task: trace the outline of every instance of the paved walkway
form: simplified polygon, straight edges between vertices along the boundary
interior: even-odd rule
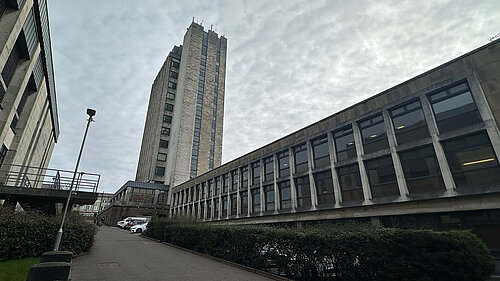
[[[261,276],[203,257],[163,244],[149,240],[138,235],[116,228],[100,227],[96,237],[95,243],[90,254],[80,256],[73,259],[71,274],[71,281],[86,281],[101,280],[112,281],[141,280],[153,281],[158,280],[272,280]]]

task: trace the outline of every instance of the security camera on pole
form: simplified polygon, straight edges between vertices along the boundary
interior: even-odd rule
[[[59,249],[60,244],[63,232],[63,228],[65,219],[67,214],[68,206],[69,206],[72,192],[74,183],[78,169],[82,154],[87,135],[89,127],[91,122],[93,122],[93,116],[95,116],[96,112],[94,109],[87,108],[87,113],[89,116],[84,136],[82,142],[74,173],[70,187],[70,188],[61,223],[60,228],[57,233],[57,234],[54,246],[54,251],[58,251]]]

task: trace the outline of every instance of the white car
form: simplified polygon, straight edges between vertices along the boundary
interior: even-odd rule
[[[147,223],[132,226],[130,229],[131,232],[134,233],[140,233],[144,232],[147,228],[147,226],[148,222],[145,222]]]
[[[143,220],[147,221],[149,219],[145,217],[128,217],[123,220],[117,222],[117,226],[121,228],[125,228],[131,221],[136,220]]]

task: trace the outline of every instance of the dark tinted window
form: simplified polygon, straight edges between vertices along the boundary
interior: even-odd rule
[[[295,184],[297,196],[297,206],[300,207],[306,207],[311,206],[311,195],[310,191],[309,176],[304,176],[306,177],[302,177],[295,179]]]
[[[318,202],[319,205],[323,205],[328,204],[333,205],[335,202],[333,183],[331,173],[331,171],[325,171],[325,172],[314,174],[314,176],[316,187]]]
[[[165,167],[157,166],[155,168],[155,175],[163,176],[165,171]]]
[[[371,160],[365,162],[365,166],[366,170],[369,180],[372,194],[373,198],[396,195],[399,195],[399,191],[396,179],[396,177],[391,156],[383,157]]]
[[[261,184],[260,183],[260,163],[258,162],[254,163],[252,165],[253,172],[252,170],[253,181],[252,184],[255,185]]]
[[[225,174],[221,177],[223,177],[223,192],[225,195],[228,191],[229,179],[228,180],[229,175],[227,174]]]
[[[238,170],[233,170],[235,171],[231,171],[232,181],[231,187],[231,191],[233,191],[237,190],[238,182],[239,178],[238,177]]]
[[[346,166],[337,169],[341,189],[342,197],[343,201],[351,201],[362,200],[364,199],[363,194],[360,175],[358,164]]]
[[[401,144],[410,142],[424,138],[429,137],[429,133],[421,106],[419,100],[406,104],[390,111],[393,123],[398,144]]]
[[[252,213],[257,213],[261,211],[260,202],[260,189],[258,188],[256,188],[251,190],[252,196]]]
[[[234,215],[233,216],[237,214],[237,194],[231,194],[230,197],[231,209],[231,211],[230,215]]]
[[[243,191],[241,192],[240,193],[240,197],[241,209],[240,211],[242,215],[247,215],[248,213],[248,191]]]
[[[219,218],[219,198],[215,198],[217,199],[214,199],[214,218]]]
[[[275,203],[274,189],[274,185],[266,185],[268,186],[264,186],[265,198],[266,203],[265,210],[268,211],[275,210]]]
[[[321,167],[325,166],[330,165],[329,151],[328,146],[328,139],[326,135],[318,139],[312,141],[313,153],[314,157],[315,167]]]
[[[241,168],[242,178],[242,183],[241,187],[245,189],[248,187],[248,168],[249,167],[245,166]]]
[[[306,143],[302,145],[298,146],[293,149],[294,153],[295,167],[296,172],[303,172],[308,170],[307,150],[307,148]]]
[[[471,135],[448,141],[443,142],[443,148],[457,187],[462,187],[489,184],[500,184],[500,171],[499,164],[486,132],[482,133]]]
[[[223,196],[222,199],[222,216],[223,218],[227,217],[228,211],[227,213],[228,209],[228,198],[227,196]]]
[[[265,180],[266,182],[275,180],[274,179],[273,165],[273,161],[272,157],[271,157],[264,159],[264,168]]]
[[[159,146],[163,148],[168,148],[168,143],[170,143],[166,140],[160,139]]]
[[[334,135],[335,144],[337,157],[337,161],[342,161],[354,158],[356,158],[356,151],[353,133],[351,124],[350,125],[340,130],[335,132]]]
[[[400,153],[400,160],[409,191],[411,193],[415,193],[436,190],[441,190],[445,189],[444,183],[442,179],[438,162],[432,145],[423,147]]]
[[[170,123],[172,122],[172,117],[169,115],[163,115],[163,122]]]
[[[172,104],[166,103],[165,106],[165,111],[167,111],[172,112],[174,108],[174,105]]]
[[[288,151],[284,151],[286,152],[279,153],[278,156],[279,168],[279,177],[284,177],[289,176],[290,172],[289,171],[289,160]]]
[[[366,154],[381,150],[381,149],[388,148],[389,146],[385,130],[385,126],[382,114],[366,120],[359,123],[364,145],[364,153]]]
[[[456,86],[450,87],[439,92],[431,95],[429,97],[434,113],[439,130],[441,133],[469,126],[481,122],[481,118],[478,111],[467,83],[465,82]]]
[[[283,209],[289,209],[292,207],[291,200],[291,191],[290,182],[289,180],[278,183],[278,187],[280,195],[280,208]]]

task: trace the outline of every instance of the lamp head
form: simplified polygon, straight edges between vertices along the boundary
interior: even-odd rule
[[[91,117],[95,116],[96,112],[96,110],[88,108],[87,111],[87,115],[88,113],[89,117]]]

